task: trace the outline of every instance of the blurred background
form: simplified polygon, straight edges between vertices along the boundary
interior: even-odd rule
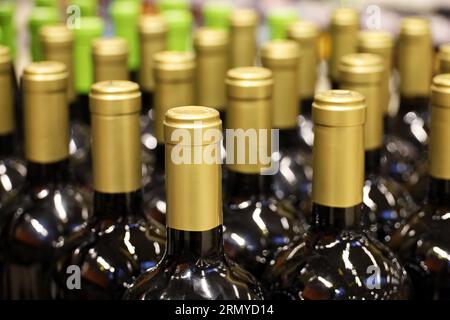
[[[381,29],[389,31],[395,35],[398,31],[401,18],[407,15],[417,15],[427,16],[431,22],[434,46],[436,48],[443,43],[450,42],[450,0],[344,0],[339,1],[335,0],[234,0],[227,1],[217,0],[187,0],[195,18],[195,25],[200,26],[202,22],[201,9],[206,2],[227,2],[236,7],[252,7],[259,11],[261,17],[260,24],[259,41],[263,42],[269,38],[265,17],[267,13],[280,7],[289,9],[297,13],[300,18],[316,22],[321,28],[323,32],[321,44],[321,56],[326,59],[329,49],[326,32],[332,10],[340,6],[357,8],[361,14],[361,29]],[[17,74],[21,74],[23,69],[31,60],[29,49],[29,34],[27,24],[31,10],[35,4],[35,0],[0,0],[0,2],[14,2],[16,6],[16,13],[14,17],[16,25],[18,47],[15,61]],[[113,30],[110,18],[108,14],[108,7],[114,0],[90,0],[98,2],[98,15],[102,16],[106,22],[105,35],[112,35]],[[141,0],[144,14],[157,12],[157,0]],[[70,0],[58,0],[61,17],[68,16],[66,10]]]

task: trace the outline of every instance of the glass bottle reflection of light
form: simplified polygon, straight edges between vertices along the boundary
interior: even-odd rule
[[[3,249],[5,260],[4,291],[7,299],[51,299],[51,279],[53,279],[53,265],[57,252],[58,243],[63,242],[74,235],[85,222],[88,217],[87,203],[78,189],[74,187],[69,172],[69,112],[67,104],[67,81],[68,75],[64,64],[57,62],[41,62],[31,64],[25,69],[22,81],[24,104],[25,152],[28,170],[25,187],[5,208],[6,223],[2,231],[5,241]]]
[[[128,286],[146,269],[155,265],[161,257],[160,247],[164,246],[164,230],[148,222],[143,213],[141,183],[141,157],[139,120],[141,104],[141,95],[137,84],[129,81],[113,80],[95,83],[92,87],[90,95],[90,102],[92,125],[92,137],[94,197],[93,217],[89,220],[88,224],[60,248],[57,263],[57,276],[55,280],[57,298],[76,299],[120,299]],[[66,271],[70,265],[79,266],[81,271],[80,290],[70,290],[66,284],[70,275]]]
[[[270,135],[271,125],[271,111],[273,80],[272,73],[269,69],[257,67],[243,67],[229,70],[226,78],[228,97],[227,122],[227,130],[233,130],[234,136],[228,135],[227,145],[228,149],[226,188],[223,206],[225,231],[224,236],[226,253],[233,259],[239,262],[256,276],[260,277],[263,271],[277,249],[287,245],[303,232],[306,224],[298,221],[296,210],[288,200],[278,200],[272,188],[273,174],[262,174],[272,163],[265,165],[260,153],[271,155],[271,139]],[[254,142],[246,136],[253,133]],[[268,136],[261,136],[264,129]]]
[[[0,45],[0,93],[2,98],[2,102],[0,106],[0,210],[19,190],[25,182],[26,168],[23,162],[17,157],[15,148],[16,138],[16,129],[14,103],[14,85],[12,75],[12,63],[9,48]]]
[[[361,214],[364,174],[364,125],[366,108],[363,96],[357,92],[345,90],[332,90],[316,94],[313,106],[313,116],[315,128],[314,157],[313,203],[311,229],[305,233],[303,237],[293,245],[282,250],[270,264],[264,279],[275,299],[305,300],[378,299],[407,299],[409,295],[408,276],[395,255],[361,229]]]
[[[427,200],[420,211],[409,219],[392,237],[390,245],[398,251],[413,281],[415,299],[450,299],[450,273],[449,269],[450,259],[450,237],[448,232],[450,225],[450,151],[449,147],[450,131],[450,74],[442,74],[434,77],[431,89],[431,123],[429,151],[429,183]]]
[[[273,188],[277,197],[283,200],[289,199],[294,205],[300,207],[305,213],[310,205],[311,169],[310,147],[299,135],[297,118],[299,109],[298,108],[298,65],[302,59],[299,47],[295,41],[289,40],[275,40],[265,44],[261,50],[261,56],[262,64],[272,71],[274,80],[272,103],[272,127],[279,130],[279,153],[280,157],[279,161],[280,169],[275,176],[273,182]]]
[[[363,214],[364,227],[383,243],[389,241],[391,234],[418,208],[405,187],[383,172],[381,160],[383,156],[382,144],[383,140],[383,114],[382,99],[386,99],[383,94],[384,68],[383,59],[378,55],[367,53],[357,53],[343,56],[338,67],[339,75],[339,85],[341,89],[354,90],[364,95],[367,108],[364,134],[365,156],[365,180],[363,192],[364,207]]]
[[[168,109],[164,120],[167,186],[167,241],[166,250],[163,258],[156,267],[150,269],[137,279],[125,294],[125,299],[134,300],[182,300],[186,299],[199,300],[219,299],[226,300],[259,300],[263,298],[262,288],[254,277],[229,259],[224,254],[221,204],[222,198],[220,152],[222,126],[218,111],[207,107],[187,106]],[[196,154],[212,156],[199,162],[179,163],[174,159],[178,152],[189,155],[192,160]],[[197,129],[217,132],[209,137],[205,134],[200,137],[200,141],[191,138]],[[179,141],[176,132],[190,133],[190,139]]]
[[[416,202],[421,203],[426,195],[426,178],[427,166],[426,162],[429,125],[429,101],[430,87],[433,67],[432,42],[429,22],[426,18],[408,17],[402,20],[398,44],[398,69],[400,77],[400,104],[398,112],[395,116],[389,119],[385,144],[386,163],[389,174],[409,189]]]

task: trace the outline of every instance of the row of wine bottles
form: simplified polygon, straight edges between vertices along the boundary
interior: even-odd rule
[[[333,15],[330,32],[333,44],[329,75],[335,89],[313,94],[316,76],[318,30],[313,24],[301,21],[286,25],[290,40],[273,40],[263,44],[256,58],[255,34],[256,14],[248,9],[240,11],[239,29],[199,28],[194,35],[194,53],[167,49],[167,22],[164,16],[144,16],[141,20],[141,67],[133,70],[129,63],[130,43],[120,37],[98,39],[102,25],[96,19],[82,19],[81,28],[73,33],[63,25],[50,25],[39,28],[39,44],[44,60],[27,65],[21,77],[20,93],[14,87],[10,49],[0,46],[0,76],[2,95],[0,122],[0,297],[10,299],[211,299],[369,299],[448,298],[448,240],[445,232],[449,207],[450,152],[447,141],[449,137],[450,75],[445,73],[446,46],[441,49],[441,74],[433,78],[431,35],[427,19],[404,18],[398,44],[401,104],[396,118],[387,115],[393,39],[381,31],[358,31],[358,14],[350,9],[337,9]],[[230,139],[245,143],[222,143],[221,136],[205,134],[196,139],[179,140],[179,133],[213,130],[220,132],[226,128],[238,133]],[[174,157],[181,154],[192,160],[197,154],[236,160],[243,152],[245,161],[231,161],[221,167],[220,161],[179,162]],[[229,69],[230,49],[239,34],[238,57],[249,57],[248,61]],[[267,174],[267,165],[257,154],[268,147],[274,172]],[[265,132],[278,128],[277,135],[259,135],[252,146],[251,131]],[[85,90],[79,90],[76,73],[83,68]],[[72,57],[80,46],[86,61]],[[23,125],[23,137],[13,135]],[[24,119],[17,124],[14,110]],[[273,149],[272,139],[278,139],[278,149]],[[84,70],[87,63],[92,63],[92,71]],[[259,59],[263,66],[252,66]],[[431,91],[431,109],[427,104]]]

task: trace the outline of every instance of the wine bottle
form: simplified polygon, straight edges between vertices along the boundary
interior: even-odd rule
[[[283,199],[291,198],[293,203],[306,211],[310,206],[310,192],[312,171],[310,157],[310,148],[306,142],[302,141],[299,135],[298,124],[297,120],[298,114],[298,64],[301,59],[298,44],[291,40],[276,40],[266,43],[261,50],[261,59],[264,66],[272,70],[274,81],[272,104],[272,127],[279,130],[279,158],[278,160],[280,168],[274,177],[273,186],[278,198]]]
[[[141,106],[141,97],[138,84],[128,81],[115,80],[95,83],[90,91],[90,104],[92,124],[92,144],[94,188],[94,202],[93,215],[86,226],[60,248],[57,263],[56,292],[64,299],[120,299],[125,290],[142,272],[157,264],[164,251],[164,229],[160,229],[146,220],[142,206],[139,114]],[[70,281],[71,274],[66,271],[75,266],[80,270],[79,290],[72,290],[67,285]]]
[[[365,106],[364,97],[357,92],[344,90],[330,90],[316,94],[312,112],[314,122],[315,138],[313,150],[314,171],[313,182],[313,201],[311,229],[294,245],[281,251],[270,265],[265,276],[266,281],[271,284],[272,297],[277,299],[308,300],[330,299],[335,300],[362,299],[406,299],[409,295],[408,276],[396,257],[384,246],[361,229],[361,206],[363,199],[364,161],[364,136]]]
[[[385,76],[383,59],[379,55],[368,53],[356,53],[343,56],[338,67],[339,75],[339,85],[341,89],[356,91],[364,95],[366,103],[366,119],[364,127],[365,173],[365,180],[363,190],[364,199],[363,220],[365,229],[371,233],[382,242],[388,242],[391,235],[414,211],[418,209],[407,189],[396,181],[382,170],[383,144],[383,111],[382,102],[385,97],[382,93],[384,89]]]
[[[90,131],[88,125],[81,121],[75,102],[76,96],[74,88],[74,37],[72,31],[68,29],[66,25],[61,24],[43,26],[40,30],[39,33],[42,50],[42,55],[45,60],[60,62],[65,64],[68,73],[67,94],[70,117],[70,138],[69,147],[71,165],[77,182],[88,192],[92,186],[90,151]]]
[[[450,243],[448,232],[450,225],[448,218],[450,207],[450,151],[449,147],[450,131],[450,74],[442,74],[434,77],[431,89],[431,125],[429,151],[429,184],[427,200],[421,211],[414,215],[393,235],[390,245],[398,251],[413,282],[415,299],[450,299],[449,269]]]
[[[273,173],[264,174],[263,171],[268,170],[271,162],[267,163],[266,158],[270,159],[272,154],[271,143],[271,118],[273,79],[272,72],[268,69],[257,67],[242,67],[229,70],[226,79],[228,96],[227,131],[227,175],[225,180],[226,190],[223,202],[225,252],[232,260],[237,261],[258,278],[260,278],[269,261],[273,258],[273,254],[280,248],[290,243],[304,231],[304,226],[297,219],[297,213],[294,206],[285,199],[279,200],[272,187],[273,183]],[[234,135],[228,135],[231,129]]]
[[[129,80],[131,76],[129,73],[127,64],[129,51],[126,40],[124,38],[116,37],[111,37],[109,38],[97,38],[92,41],[92,54],[94,70],[94,83],[111,80]]]
[[[163,124],[165,112],[169,109],[174,107],[194,104],[195,89],[194,85],[195,71],[195,60],[194,55],[190,52],[165,51],[154,54],[154,61],[155,90],[154,101],[154,122],[155,136],[157,140],[157,144],[154,150],[155,158],[155,163],[151,172],[149,181],[144,184],[144,199],[146,216],[164,225],[165,221],[166,206],[164,158],[164,128]]]
[[[228,48],[229,42],[227,30],[217,29],[203,27],[197,30],[194,36],[194,45],[196,56],[196,104],[217,109],[221,114],[221,119],[225,119],[225,108],[226,104],[225,85],[224,79],[228,68]]]
[[[38,6],[33,8],[29,20],[29,26],[31,38],[31,55],[33,61],[42,61],[42,50],[41,45],[39,39],[39,30],[42,26],[47,25],[55,24],[59,22],[59,15],[58,10],[54,7],[40,7]]]
[[[222,29],[228,32],[230,20],[229,19],[233,6],[227,1],[207,1],[202,7],[203,23],[205,27],[212,28]]]
[[[262,289],[254,277],[224,255],[221,201],[222,199],[220,154],[221,136],[221,122],[218,111],[204,107],[189,106],[174,108],[167,111],[164,123],[167,183],[167,244],[164,256],[157,266],[150,269],[138,278],[125,294],[125,299],[136,300],[179,300],[186,299],[259,300],[263,298]],[[178,158],[181,153],[188,156],[190,160],[180,162]],[[200,161],[194,161],[195,155],[202,155]]]
[[[358,52],[365,53],[370,53],[378,55],[383,59],[383,64],[384,68],[381,80],[381,90],[379,94],[381,95],[380,102],[380,107],[382,108],[383,120],[383,128],[387,129],[389,113],[390,99],[390,87],[392,70],[393,56],[393,36],[388,32],[377,30],[365,30],[358,33]]]
[[[192,38],[191,38],[193,19],[191,12],[187,10],[168,10],[162,12],[164,18],[166,22],[168,27],[167,42],[167,49],[171,51],[190,51],[192,47]]]
[[[269,28],[270,36],[269,36],[271,40],[279,40],[287,38],[287,30],[289,25],[294,22],[298,20],[298,16],[296,12],[290,8],[284,7],[279,7],[269,11],[267,15],[267,23]]]
[[[255,63],[256,55],[257,35],[258,15],[253,9],[237,9],[232,11],[230,18],[230,27],[229,31],[230,35],[230,64],[231,68],[247,66],[253,66]]]
[[[450,44],[444,44],[440,46],[438,54],[438,62],[439,64],[438,69],[438,73],[441,74],[446,73],[450,73]]]
[[[138,80],[138,71],[140,64],[139,46],[138,21],[141,9],[141,5],[139,2],[127,0],[127,1],[121,0],[123,1],[114,1],[110,7],[110,12],[113,22],[115,35],[126,40],[126,43],[128,47],[128,67],[130,74],[130,78],[133,82]]]
[[[142,15],[139,21],[138,30],[139,30],[140,48],[140,58],[141,64],[139,70],[139,83],[141,88],[143,104],[141,121],[144,132],[150,130],[144,130],[148,126],[152,126],[153,118],[152,113],[149,113],[153,106],[154,79],[153,70],[153,57],[155,53],[166,50],[167,34],[167,24],[161,15]]]
[[[4,243],[2,249],[5,259],[4,275],[6,299],[50,299],[52,290],[51,281],[53,274],[52,267],[58,247],[82,227],[89,215],[89,209],[82,195],[70,180],[68,160],[69,156],[69,114],[67,104],[67,83],[68,75],[64,64],[57,62],[44,62],[32,63],[26,68],[22,77],[22,86],[24,97],[25,156],[27,163],[27,174],[25,187],[4,209],[3,213],[7,218],[2,234]]]
[[[90,123],[89,103],[88,94],[93,81],[94,73],[93,69],[92,48],[91,44],[92,40],[101,36],[103,32],[104,26],[103,20],[98,17],[85,16],[80,17],[79,28],[72,29],[74,36],[74,53],[75,57],[74,80],[75,90],[77,98],[71,111],[71,119],[75,120],[89,129]]]
[[[301,20],[291,24],[288,29],[288,38],[295,41],[299,44],[301,53],[301,58],[298,65],[298,85],[299,117],[300,128],[303,139],[312,147],[313,139],[311,113],[312,104],[317,80],[319,57],[318,47],[319,41],[319,28],[315,23]]]
[[[350,8],[338,8],[333,11],[331,18],[329,29],[331,41],[331,53],[328,64],[328,70],[332,88],[338,88],[338,65],[341,57],[345,55],[357,52],[359,21],[359,17],[358,12]]]
[[[4,46],[0,46],[0,94],[2,98],[2,102],[0,105],[0,211],[0,226],[3,219],[3,213],[2,209],[8,201],[14,197],[19,192],[25,183],[26,167],[22,160],[17,156],[15,148],[15,131],[16,131],[13,89],[14,85],[12,75],[12,64],[9,47]]]
[[[386,163],[389,170],[389,174],[401,183],[407,186],[417,203],[421,203],[425,199],[427,186],[426,179],[427,174],[426,151],[428,140],[429,123],[428,105],[432,68],[432,48],[430,26],[426,19],[414,17],[415,18],[406,18],[402,21],[398,46],[398,69],[400,77],[400,105],[396,116],[390,118],[388,132],[385,143],[385,153],[387,157]]]
[[[432,75],[432,52],[433,52],[430,26],[428,21],[424,18],[414,17],[409,17],[402,20],[398,46],[398,69],[400,77],[400,106],[397,115],[392,119],[391,128],[392,134],[401,137],[416,146],[420,151],[424,151],[428,141],[428,135],[427,118],[429,98]]]

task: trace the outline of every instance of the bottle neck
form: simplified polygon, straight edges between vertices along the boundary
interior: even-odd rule
[[[154,152],[155,156],[155,165],[154,167],[155,173],[159,174],[164,174],[165,170],[165,148],[164,144],[158,143],[156,147]]]
[[[236,171],[229,170],[227,176],[227,185],[226,183],[227,191],[226,193],[228,197],[253,198],[252,197],[260,198],[267,196],[271,193],[272,176],[270,175],[253,174],[234,172]]]
[[[446,180],[438,179],[431,177],[429,177],[428,202],[432,205],[441,206],[445,207],[450,208],[450,180]]]
[[[94,193],[94,215],[96,219],[103,220],[117,220],[117,219],[135,216],[139,217],[143,217],[142,194],[141,189],[135,191],[126,193],[104,193],[96,191]]]
[[[307,119],[311,119],[312,117],[312,109],[313,97],[305,97],[300,100],[299,107],[299,114],[303,116]]]
[[[330,207],[317,204],[313,202],[312,210],[311,225],[313,230],[318,231],[326,231],[350,229],[358,229],[360,225],[361,217],[361,203],[355,206],[344,208]]]
[[[221,259],[223,256],[223,237],[222,224],[212,229],[205,231],[184,231],[167,227],[167,235],[166,252],[167,258],[182,259],[196,259],[200,258],[204,259],[213,260]]]
[[[14,143],[13,145],[14,140],[14,136],[11,132],[11,134],[0,135],[0,158],[5,158],[13,155],[14,151]]]
[[[65,183],[65,182],[69,181],[69,159],[63,159],[63,160],[51,163],[39,163],[28,161],[27,164],[27,179],[29,183],[33,187],[38,187],[53,184]]]
[[[403,118],[406,114],[410,112],[423,113],[427,111],[428,111],[429,103],[429,97],[423,96],[411,97],[407,97],[401,96],[400,102],[400,106],[397,117],[399,119],[403,119]]]
[[[83,123],[90,126],[89,98],[88,94],[83,93],[79,93],[77,97],[74,102],[70,104],[70,109],[69,109],[71,121],[75,121]]]
[[[377,148],[379,149],[370,150],[366,150],[365,153],[365,176],[367,177],[368,175],[375,174],[380,174],[381,170],[381,155],[382,153],[381,148]]]

